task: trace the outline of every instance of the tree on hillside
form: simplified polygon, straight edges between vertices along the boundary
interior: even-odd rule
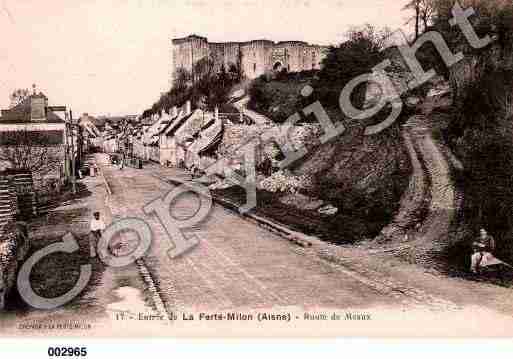
[[[331,47],[327,55],[322,64],[322,68],[319,73],[319,80],[314,84],[320,98],[327,106],[338,107],[338,103],[340,92],[347,83],[357,76],[370,72],[372,68],[382,60],[384,55],[381,52],[390,33],[387,29],[379,30],[368,24],[361,27],[356,27],[349,30],[347,34],[348,40],[337,47]],[[363,88],[358,91],[354,101],[355,105],[362,107],[365,90]]]
[[[411,11],[415,13],[408,19],[407,24],[414,22],[415,26],[415,40],[428,28],[430,24],[435,11],[435,7],[434,0],[410,0],[403,8],[402,10]]]
[[[204,97],[207,109],[212,109],[219,106],[227,101],[230,90],[236,81],[226,72],[224,65],[222,65],[220,71],[216,73],[205,74],[203,78],[198,82],[195,88],[200,95],[200,96]]]
[[[194,107],[201,100],[205,102],[205,108],[211,110],[224,103],[228,100],[228,95],[233,86],[240,81],[243,76],[240,64],[230,63],[228,71],[220,59],[218,59],[216,54],[212,54],[197,61],[190,72],[183,68],[178,68],[175,73],[172,88],[167,92],[161,95],[158,101],[154,103],[150,109],[144,111],[143,117],[148,117],[154,114],[164,111],[168,112],[174,106],[182,106],[186,101],[190,100]]]
[[[145,119],[150,117],[152,115],[152,111],[151,109],[147,109],[145,110],[144,110],[141,116],[141,118]]]
[[[193,83],[207,79],[209,79],[215,75],[217,71],[216,67],[217,61],[216,57],[213,54],[208,56],[204,57],[199,60],[194,64],[193,69]]]
[[[461,6],[465,8],[472,6],[476,14],[469,19],[479,37],[496,35],[498,42],[506,52],[510,52],[513,38],[513,2],[510,0],[460,0]],[[455,3],[450,0],[432,0],[434,5],[433,15],[432,17],[434,25],[438,31],[442,32],[445,38],[460,49],[466,44],[466,39],[460,30],[456,27],[451,27],[447,22],[452,18],[452,14],[451,10]]]
[[[240,64],[230,63],[228,67],[228,73],[230,77],[233,81],[240,82],[242,79],[243,75],[241,69]]]
[[[185,68],[181,67],[176,70],[176,73],[173,82],[173,88],[179,90],[184,90],[188,85],[192,79],[192,74],[188,72]]]

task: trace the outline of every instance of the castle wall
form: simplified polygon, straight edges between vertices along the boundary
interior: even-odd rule
[[[312,65],[312,69],[320,69],[321,67],[322,61],[326,56],[327,50],[329,50],[325,47],[313,45],[312,47],[311,45],[311,53],[312,55],[310,59],[311,59]]]
[[[225,66],[225,70],[226,69],[225,58],[225,45],[222,43],[210,43],[209,46],[209,55],[214,61],[215,71],[220,71],[222,66]]]
[[[225,50],[224,54],[224,58],[226,69],[229,70],[231,65],[239,66],[240,58],[240,44],[238,43],[227,43],[223,45]]]
[[[289,72],[297,72],[303,70],[303,58],[302,60],[303,48],[308,45],[303,42],[297,42],[292,41],[288,42],[282,42],[278,44],[280,47],[284,48],[285,52],[285,60],[286,62],[285,66]]]
[[[192,73],[193,65],[203,58],[207,57],[209,54],[209,45],[207,40],[208,39],[193,35],[183,39],[175,39],[172,41],[173,45],[173,70],[171,75],[173,79],[177,69],[182,68],[186,70],[190,73]]]
[[[244,76],[250,79],[256,78],[268,71],[272,69],[271,61],[272,57],[272,50],[274,43],[267,40],[257,40],[241,44],[241,62]]]
[[[225,70],[229,71],[232,65],[239,66],[240,50],[240,43],[209,43],[210,56],[214,59],[216,71],[220,71],[222,65],[224,65]]]
[[[296,72],[315,69],[320,69],[320,63],[324,57],[325,47],[309,44],[299,41],[290,41],[277,43],[267,40],[257,40],[241,43],[234,42],[222,43],[209,43],[207,39],[194,35],[172,40],[172,79],[177,69],[182,68],[191,73],[194,63],[205,57],[210,56],[214,61],[216,71],[220,70],[222,66],[228,71],[232,65],[240,65],[245,77],[249,79],[254,79],[267,72],[273,71],[274,65],[278,63],[280,69],[284,68],[292,72]]]

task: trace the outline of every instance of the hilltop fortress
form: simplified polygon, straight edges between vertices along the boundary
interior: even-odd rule
[[[243,42],[210,43],[206,38],[195,35],[191,35],[183,38],[172,39],[172,59],[171,82],[177,69],[182,68],[191,73],[193,65],[203,58],[209,57],[213,59],[217,70],[223,65],[228,72],[232,67],[241,68],[244,76],[249,79],[253,79],[267,72],[285,70],[292,72],[319,69],[328,47],[309,44],[301,41],[285,41],[276,43],[269,40],[256,40]]]

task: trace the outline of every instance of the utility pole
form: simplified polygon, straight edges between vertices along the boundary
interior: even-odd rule
[[[194,50],[193,43],[191,43],[191,69],[192,85],[196,84],[195,83],[195,79],[194,64]]]
[[[72,152],[71,156],[72,166],[72,188],[73,194],[77,194],[76,187],[76,159],[76,155],[74,145],[74,136],[73,121],[73,117],[71,109],[70,108],[70,113],[69,118],[70,116],[71,136],[71,146]]]
[[[65,149],[64,153],[65,153],[64,167],[64,171],[65,181],[69,180],[66,178],[68,169],[69,169],[68,163],[69,151],[68,134],[69,124],[68,117],[68,113],[69,112],[65,111],[65,120],[66,124],[65,126],[66,130],[64,135]]]
[[[79,170],[83,160],[83,128],[77,122],[77,155]]]

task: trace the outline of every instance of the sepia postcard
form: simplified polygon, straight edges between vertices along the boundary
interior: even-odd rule
[[[177,338],[306,338],[363,337],[409,338],[510,337],[513,327],[513,3],[509,0],[72,0],[0,0],[0,337]],[[48,356],[87,356],[80,348],[49,348]]]

